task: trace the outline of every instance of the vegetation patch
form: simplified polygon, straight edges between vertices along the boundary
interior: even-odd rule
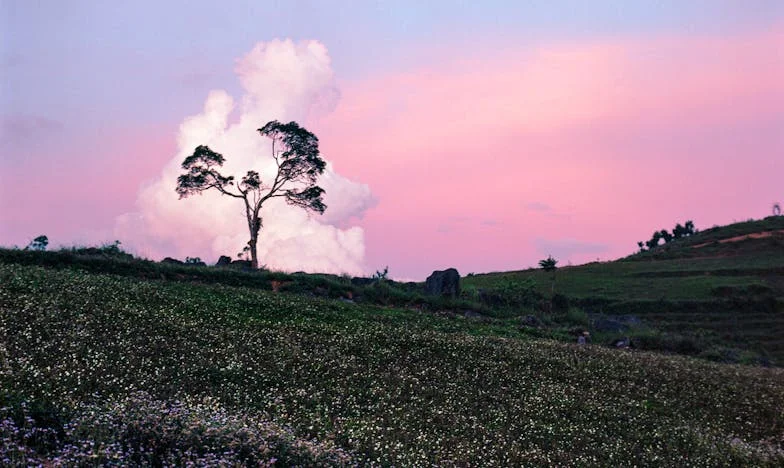
[[[253,288],[169,282],[0,263],[0,327],[2,331],[2,438],[4,457],[51,465],[77,463],[96,455],[104,463],[276,463],[282,465],[548,465],[559,464],[603,466],[609,464],[676,465],[687,459],[698,466],[784,464],[781,442],[784,431],[784,374],[782,370],[717,364],[685,358],[524,338],[500,324],[265,291]]]

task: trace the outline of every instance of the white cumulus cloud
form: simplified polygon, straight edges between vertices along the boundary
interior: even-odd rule
[[[294,120],[307,127],[307,118],[333,110],[340,96],[336,87],[327,49],[318,41],[275,40],[258,44],[237,62],[236,71],[245,93],[237,103],[226,91],[216,90],[208,94],[202,113],[184,119],[178,133],[178,150],[155,181],[141,188],[136,204],[136,211],[118,217],[114,233],[137,253],[151,258],[197,256],[213,262],[220,255],[235,256],[247,243],[249,236],[241,201],[212,191],[180,200],[175,190],[177,176],[182,172],[179,164],[199,145],[207,145],[227,158],[221,173],[239,178],[249,170],[257,170],[267,182],[274,177],[275,164],[272,158],[270,141],[255,131],[271,119],[286,122]],[[365,250],[363,230],[358,226],[348,227],[351,220],[360,216],[376,202],[368,186],[348,179],[336,173],[327,155],[321,154],[329,164],[318,182],[326,191],[325,200],[328,207],[324,215],[309,214],[278,199],[269,200],[262,208],[263,226],[259,240],[259,262],[275,270],[365,274],[364,256]]]

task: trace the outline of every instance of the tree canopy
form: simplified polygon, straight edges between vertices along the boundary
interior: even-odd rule
[[[213,189],[224,195],[243,200],[245,207],[250,238],[248,245],[251,255],[252,268],[258,268],[257,248],[258,236],[262,226],[261,207],[267,201],[273,198],[282,198],[290,205],[299,207],[311,212],[322,214],[327,208],[323,200],[324,190],[316,184],[318,177],[325,171],[326,163],[320,156],[317,137],[295,122],[283,123],[273,120],[257,130],[260,134],[272,140],[272,156],[276,165],[276,174],[271,182],[264,182],[257,171],[249,170],[237,182],[235,176],[222,174],[219,170],[225,162],[224,156],[204,145],[198,146],[192,155],[185,158],[181,167],[185,172],[178,177],[176,191],[181,199]]]

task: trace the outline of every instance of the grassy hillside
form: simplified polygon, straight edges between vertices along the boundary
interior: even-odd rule
[[[146,279],[0,262],[0,453],[5,464],[83,464],[239,463],[251,465],[489,465],[497,466],[566,464],[584,466],[630,465],[677,466],[776,465],[784,462],[784,370],[724,365],[675,356],[620,351],[523,338],[496,323],[261,290],[257,288]]]
[[[784,217],[772,217],[767,219],[712,228],[648,251],[615,261],[558,268],[555,278],[555,291],[569,299],[570,304],[592,314],[634,314],[645,323],[658,329],[704,338],[714,345],[753,349],[766,354],[776,361],[784,362]],[[549,295],[553,276],[538,269],[513,272],[474,275],[465,279],[464,284],[468,292],[504,290],[510,284],[532,282],[543,296]]]

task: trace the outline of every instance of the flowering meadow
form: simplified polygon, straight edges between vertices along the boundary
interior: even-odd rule
[[[468,319],[236,287],[167,282],[0,263],[0,465],[307,466],[779,466],[784,465],[784,370],[719,364],[687,358],[525,338],[509,329]]]

